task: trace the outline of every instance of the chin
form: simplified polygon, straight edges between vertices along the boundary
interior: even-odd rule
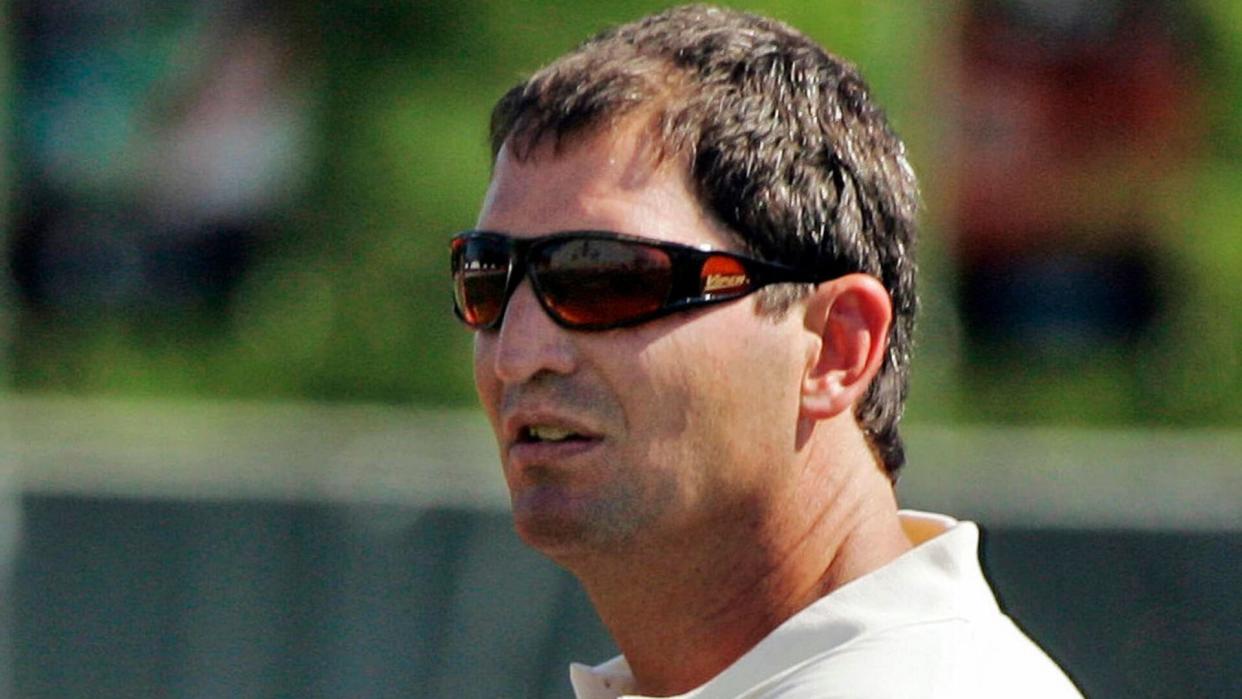
[[[606,555],[613,550],[613,546],[605,542],[598,532],[580,522],[557,520],[543,518],[515,517],[514,522],[515,530],[521,540],[530,548],[565,567],[572,567],[570,562],[599,555]]]
[[[631,519],[608,516],[614,509],[580,498],[565,497],[549,488],[540,488],[513,499],[513,523],[518,536],[529,546],[556,561],[585,555],[615,552],[633,533],[633,525],[617,525]]]

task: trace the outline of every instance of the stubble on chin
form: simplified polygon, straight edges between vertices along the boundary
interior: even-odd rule
[[[645,492],[636,481],[629,479],[619,463],[604,472],[606,478],[590,487],[572,481],[574,474],[546,472],[531,475],[537,481],[512,496],[514,524],[519,536],[530,546],[556,560],[589,555],[618,555],[641,544],[642,535],[659,515],[670,494]]]

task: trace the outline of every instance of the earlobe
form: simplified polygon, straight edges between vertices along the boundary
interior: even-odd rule
[[[876,278],[863,274],[851,274],[820,285],[806,304],[805,324],[808,331],[817,335],[820,341],[809,354],[802,384],[801,407],[804,416],[816,420],[828,419],[851,409],[864,393],[883,363],[892,313],[891,301],[882,284]]]

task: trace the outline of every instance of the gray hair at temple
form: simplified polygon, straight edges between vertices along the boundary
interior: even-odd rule
[[[908,390],[909,365],[916,308],[914,249],[919,190],[901,143],[856,69],[786,24],[746,13],[698,4],[672,9],[598,34],[509,90],[493,109],[491,128],[493,159],[506,142],[513,158],[524,159],[545,139],[555,144],[576,134],[599,132],[630,118],[648,117],[660,157],[686,164],[704,207],[726,225],[752,255],[809,270],[840,267],[869,274],[881,280],[891,298],[894,312],[885,361],[856,410],[856,418],[892,481],[906,459],[898,427]],[[807,285],[776,285],[760,292],[758,312],[779,315],[810,290]]]

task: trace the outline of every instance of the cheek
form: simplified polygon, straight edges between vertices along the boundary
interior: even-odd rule
[[[738,369],[747,366],[731,349],[719,346],[710,340],[722,334],[697,331],[700,323],[684,328],[692,332],[667,334],[642,349],[632,372],[616,385],[627,408],[627,418],[635,439],[630,442],[637,460],[650,465],[653,478],[661,480],[669,487],[683,491],[683,497],[692,499],[712,481],[728,472],[730,456],[746,428],[750,387],[738,381],[752,372]]]
[[[476,332],[474,337],[473,354],[473,368],[476,392],[481,405],[495,426],[497,407],[499,384],[492,369],[494,362],[493,358],[495,342],[494,337],[486,333]]]
[[[797,335],[783,325],[745,317],[746,322],[706,327],[702,331],[666,337],[664,342],[652,345],[644,355],[647,386],[632,386],[632,391],[645,390],[650,398],[646,403],[655,422],[650,429],[670,443],[664,448],[677,451],[677,458],[699,462],[704,479],[746,477],[756,454],[790,449],[795,440],[803,353],[797,343]]]

